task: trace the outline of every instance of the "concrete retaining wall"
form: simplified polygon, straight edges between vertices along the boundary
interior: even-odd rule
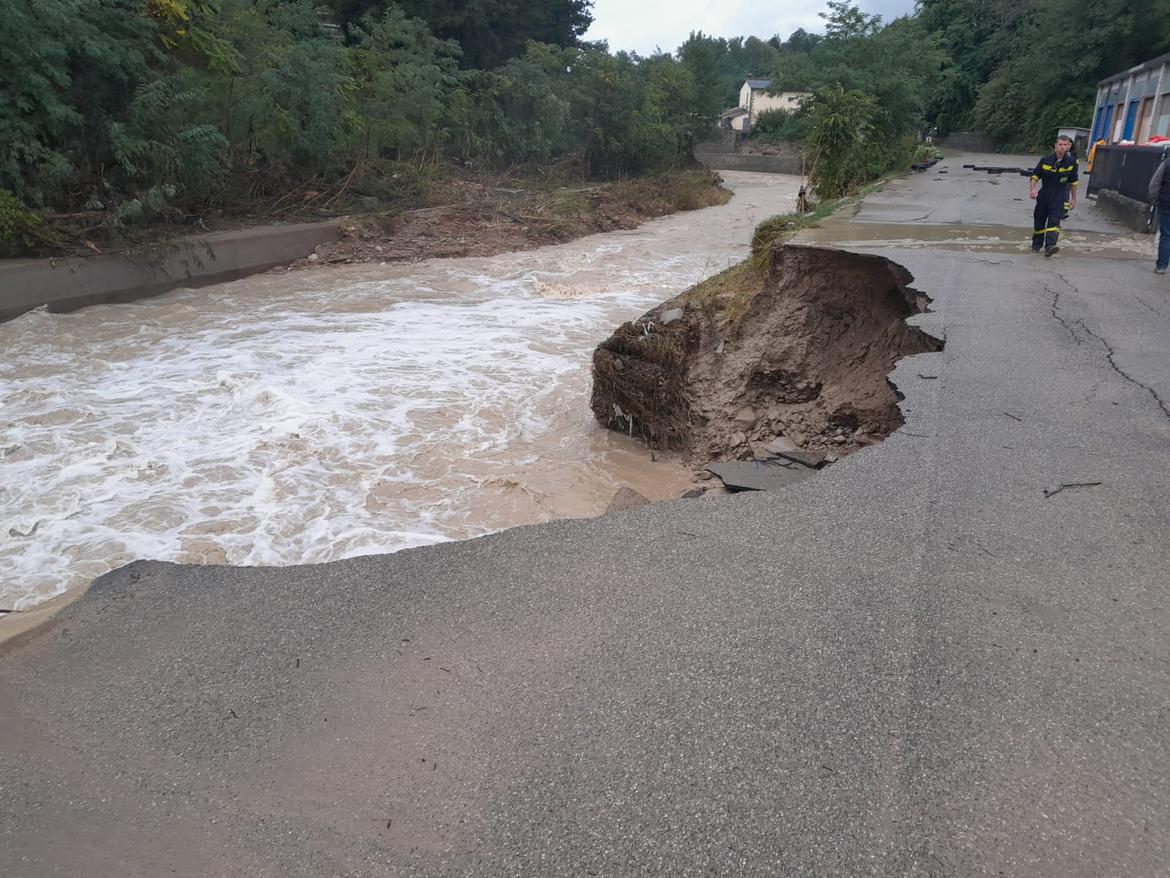
[[[712,153],[696,149],[695,158],[707,167],[717,170],[734,170],[781,174],[801,175],[801,163],[799,157]]]
[[[935,141],[936,145],[966,152],[991,153],[1000,152],[984,135],[971,132],[954,132]]]
[[[1153,209],[1148,204],[1128,197],[1112,190],[1099,190],[1094,196],[1097,207],[1110,218],[1137,232],[1148,233],[1152,232]]]
[[[732,129],[718,129],[711,137],[695,146],[695,153],[714,154],[734,154],[742,136]]]
[[[199,286],[245,276],[309,255],[317,245],[337,239],[337,221],[265,227],[237,231],[213,233],[133,250],[84,257],[32,260],[0,260],[0,320],[8,319],[45,304],[53,311],[66,311],[101,302],[126,301],[157,295],[181,286]]]

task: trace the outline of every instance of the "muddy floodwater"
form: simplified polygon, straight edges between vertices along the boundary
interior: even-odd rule
[[[644,446],[598,427],[589,410],[591,352],[616,326],[744,257],[753,226],[768,216],[792,209],[799,181],[790,177],[730,172],[724,175],[737,194],[729,204],[655,220],[635,230],[593,236],[560,246],[500,256],[269,274],[129,304],[97,306],[61,316],[37,310],[0,326],[0,609],[24,609],[136,559],[239,565],[285,565],[314,563],[476,536],[519,524],[599,514],[623,484],[655,499],[674,498],[690,484],[691,472],[670,461],[652,462]]]

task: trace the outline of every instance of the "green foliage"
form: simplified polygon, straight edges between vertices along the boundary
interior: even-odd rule
[[[694,77],[685,65],[662,53],[644,60],[622,52],[615,56],[597,46],[566,48],[532,43],[524,56],[495,71],[465,73],[452,115],[452,140],[459,143],[459,155],[498,165],[549,161],[557,156],[577,154],[588,176],[611,178],[662,170],[685,160],[694,142],[712,126],[715,120],[699,111]]]
[[[811,110],[803,108],[793,111],[789,111],[778,109],[761,112],[757,117],[752,134],[761,140],[770,142],[793,141],[805,140],[811,129]]]
[[[918,144],[913,150],[911,158],[913,163],[924,163],[928,161],[942,159],[942,153],[932,145],[924,144]]]
[[[6,258],[38,252],[51,246],[55,241],[55,236],[44,225],[41,217],[24,206],[14,194],[6,190],[0,189],[0,257]]]
[[[1170,51],[1170,4],[1159,0],[920,0],[919,19],[939,40],[954,62],[930,103],[927,116],[944,132],[974,128],[1002,145],[1048,145],[1059,125],[1090,123],[1097,81]]]
[[[529,41],[567,47],[577,45],[578,39],[588,28],[592,20],[590,12],[591,0],[399,0],[395,3],[384,0],[328,0],[342,23],[357,22],[369,15],[379,17],[396,6],[406,15],[422,20],[436,37],[458,43],[461,47],[465,66],[474,69],[491,69],[523,54]]]
[[[675,54],[632,55],[579,41],[590,21],[591,0],[0,0],[0,187],[23,205],[63,212],[95,211],[94,224],[114,228],[207,205],[281,197],[298,186],[384,193],[395,200],[434,192],[431,170],[451,159],[476,167],[574,168],[588,176],[613,178],[652,173],[687,162],[694,142],[705,137],[748,76],[772,79],[772,89],[816,91],[817,101],[796,114],[764,113],[755,128],[764,139],[803,139],[814,158],[814,183],[822,198],[851,190],[910,157],[916,134],[934,124],[944,132],[973,127],[1002,144],[1047,145],[1057,124],[1087,123],[1099,79],[1170,50],[1170,2],[1160,0],[920,0],[915,14],[886,23],[844,0],[832,0],[824,13],[824,36],[797,30],[787,38],[689,36]]]
[[[876,98],[858,90],[845,90],[838,85],[816,93],[811,113],[811,129],[809,140],[813,158],[810,180],[818,196],[823,199],[836,198],[853,190],[886,170],[879,152],[881,144],[873,144],[877,130],[876,123],[881,111]]]
[[[610,55],[603,45],[575,45],[590,21],[588,0],[334,1],[335,18],[319,0],[5,0],[0,3],[0,25],[7,47],[0,55],[0,184],[23,203],[65,211],[94,211],[93,225],[110,229],[215,203],[278,197],[303,184],[308,191],[346,181],[352,191],[407,192],[405,168],[439,164],[449,157],[477,166],[574,162],[590,175],[614,177],[664,169],[681,162],[721,109],[717,100],[703,111],[694,75],[670,55]],[[388,160],[403,163],[385,186],[363,177],[381,173]]]
[[[751,256],[760,267],[766,267],[776,244],[790,236],[798,229],[802,215],[793,213],[773,216],[763,221],[756,226],[751,241]]]
[[[436,152],[442,142],[440,126],[457,79],[458,44],[435,39],[421,20],[409,17],[399,8],[389,8],[381,19],[368,18],[351,32],[358,45],[347,54],[348,68],[355,87],[349,97],[362,152],[369,158],[390,150],[399,158],[402,154]]]
[[[706,36],[701,32],[692,32],[687,40],[678,48],[677,55],[682,65],[691,75],[695,84],[692,100],[696,110],[705,118],[715,120],[726,107],[734,105],[738,99],[738,89],[742,78],[737,82],[735,75],[724,73],[722,63],[728,52],[727,41]]]
[[[570,149],[572,142],[568,126],[570,114],[570,97],[563,88],[565,58],[557,47],[532,42],[523,57],[513,59],[496,71],[467,71],[460,76],[460,88],[453,97],[450,116],[451,143],[455,154],[464,160],[492,165],[529,164],[546,162]]]

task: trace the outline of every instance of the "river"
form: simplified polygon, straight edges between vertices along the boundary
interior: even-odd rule
[[[558,246],[496,256],[272,273],[127,304],[95,306],[61,316],[37,310],[0,326],[0,609],[24,610],[135,559],[239,565],[303,565],[477,536],[512,526],[601,513],[623,484],[655,500],[675,497],[691,483],[691,472],[671,461],[653,461],[643,445],[597,426],[589,409],[591,351],[615,326],[745,257],[753,228],[762,218],[792,210],[799,181],[790,177],[727,171],[725,178],[737,195],[726,205],[674,215],[631,230],[591,236]]]

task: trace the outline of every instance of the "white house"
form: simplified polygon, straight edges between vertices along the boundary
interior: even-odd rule
[[[741,131],[750,129],[761,112],[776,110],[793,111],[799,108],[803,101],[813,96],[811,92],[796,91],[773,94],[767,93],[772,83],[769,79],[747,78],[740,89],[739,109],[747,112],[731,116],[729,126]]]

